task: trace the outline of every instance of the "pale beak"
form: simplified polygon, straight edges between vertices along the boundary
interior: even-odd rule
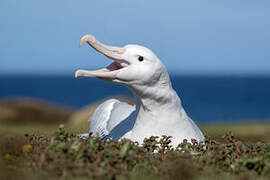
[[[125,52],[125,48],[124,47],[120,47],[108,46],[103,44],[97,40],[96,40],[94,36],[90,35],[84,35],[80,40],[80,46],[85,42],[86,42],[93,48],[107,57],[115,61],[110,65],[108,67],[97,70],[92,70],[94,71],[88,70],[77,70],[75,74],[75,78],[82,77],[93,77],[105,79],[115,79],[118,72],[123,68],[129,65],[129,63],[125,60],[122,57]]]

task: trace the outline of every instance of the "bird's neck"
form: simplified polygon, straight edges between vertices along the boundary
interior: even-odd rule
[[[136,102],[137,110],[140,109],[146,112],[148,111],[150,112],[154,110],[156,110],[174,102],[176,100],[180,102],[180,100],[175,91],[173,90],[169,76],[169,75],[166,70],[164,72],[160,74],[153,78],[154,80],[147,83],[141,84],[134,84],[130,86],[128,86],[132,91],[134,94]]]
[[[132,90],[135,96],[136,104],[136,112],[137,114],[134,126],[134,130],[139,129],[146,127],[150,127],[155,124],[172,123],[179,123],[179,117],[183,115],[186,116],[185,112],[182,107],[180,99],[177,94],[172,87],[170,83],[165,86],[160,87],[152,86],[144,87],[143,91],[137,90]],[[169,120],[171,122],[165,122]]]
[[[148,112],[152,112],[169,106],[175,104],[181,104],[180,101],[180,100],[175,91],[170,87],[165,87],[157,89],[153,87],[148,87],[143,91],[148,91],[149,93],[143,92],[146,94],[142,94],[134,93],[136,104],[136,108],[139,109],[140,109],[140,111]]]

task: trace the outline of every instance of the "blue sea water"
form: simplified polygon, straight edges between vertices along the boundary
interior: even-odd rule
[[[266,121],[270,121],[270,77],[231,77],[193,76],[171,76],[173,87],[181,98],[184,107],[189,115],[198,122],[203,123],[238,122],[243,120]],[[81,79],[75,79],[74,77],[64,76],[47,77],[45,76],[0,76],[0,100],[10,97],[31,97],[43,99],[53,103],[66,105],[74,108],[78,108],[108,97],[122,95],[132,97],[132,93],[126,87],[96,79],[89,78]]]

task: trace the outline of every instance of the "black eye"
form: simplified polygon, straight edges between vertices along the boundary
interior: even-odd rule
[[[139,56],[138,59],[139,61],[143,61],[144,59],[144,57],[143,56]]]

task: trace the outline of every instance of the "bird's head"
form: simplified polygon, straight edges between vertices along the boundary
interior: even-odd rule
[[[167,71],[164,65],[152,51],[145,47],[137,45],[127,45],[123,47],[119,47],[109,46],[103,44],[97,40],[91,35],[86,35],[81,38],[80,43],[80,47],[85,41],[93,48],[115,62],[106,67],[98,70],[77,70],[75,74],[75,78],[82,77],[93,77],[98,78],[109,81],[126,85],[132,88],[139,86],[152,86],[158,83],[165,84],[170,84],[169,79]]]

